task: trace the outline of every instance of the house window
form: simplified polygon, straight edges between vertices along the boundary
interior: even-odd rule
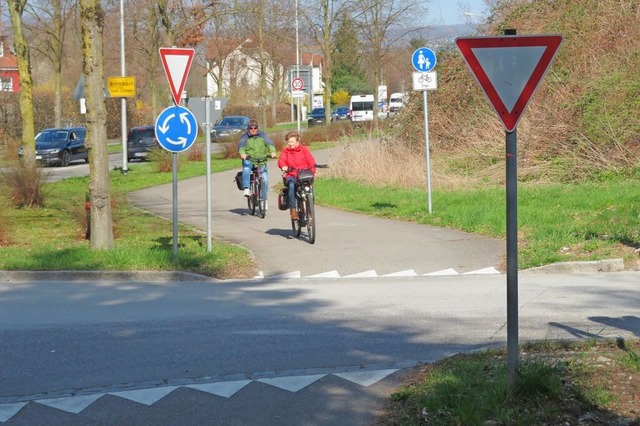
[[[13,81],[11,77],[0,76],[0,91],[13,91]]]
[[[0,42],[0,57],[3,57],[4,55],[4,44],[1,40]]]

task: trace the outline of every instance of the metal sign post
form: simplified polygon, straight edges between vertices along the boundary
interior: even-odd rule
[[[414,72],[412,76],[414,90],[423,92],[424,125],[425,131],[426,170],[427,182],[427,195],[428,213],[432,213],[431,181],[430,176],[430,149],[429,138],[428,113],[427,90],[437,90],[437,78],[436,73],[432,71],[437,62],[435,53],[430,48],[422,47],[414,51],[412,58],[412,63],[417,72]]]

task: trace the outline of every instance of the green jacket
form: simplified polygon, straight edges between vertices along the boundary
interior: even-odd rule
[[[245,154],[249,156],[249,160],[259,158],[270,157],[270,153],[275,153],[276,149],[272,142],[268,143],[263,137],[257,136],[249,137],[244,144],[242,142],[239,146],[239,154],[241,155]],[[260,162],[260,164],[266,163],[266,160]]]

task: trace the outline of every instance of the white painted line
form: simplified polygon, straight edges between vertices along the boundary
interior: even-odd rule
[[[327,374],[316,374],[318,375],[296,376],[280,377],[272,378],[258,379],[257,381],[270,385],[292,392],[296,392],[313,383],[326,375]]]
[[[373,270],[368,270],[370,271],[366,271],[354,274],[344,276],[346,277],[344,278],[357,278],[364,277],[362,278],[373,277],[378,277],[377,271]]]
[[[458,275],[458,273],[455,269],[451,268],[446,269],[426,274],[423,274],[423,276],[441,276]]]
[[[242,380],[240,381],[236,381],[213,383],[205,384],[189,385],[185,386],[185,387],[194,389],[216,395],[227,398],[229,398],[251,382],[251,380]]]
[[[270,276],[269,278],[281,279],[300,278],[301,278],[301,274],[300,271],[293,271],[295,272],[290,272],[288,273]]]
[[[334,271],[330,271],[322,273],[307,276],[304,278],[340,278],[340,275],[337,270],[332,270]]]
[[[464,273],[461,275],[468,275],[477,274],[484,275],[497,274],[501,274],[498,270],[493,267],[489,267],[481,269]]]
[[[105,394],[99,394],[89,395],[48,399],[36,400],[37,403],[68,412],[76,414],[79,413]]]
[[[147,405],[151,405],[165,396],[177,388],[177,386],[169,386],[165,387],[154,388],[135,390],[131,391],[113,392],[109,393],[109,394],[127,399],[136,402]]]
[[[382,275],[385,277],[393,277],[412,276],[417,276],[417,273],[412,269],[408,269],[410,270],[406,270],[388,274]]]
[[[381,380],[398,371],[398,369],[389,369],[385,370],[361,371],[355,371],[343,373],[333,373],[333,375],[340,377],[344,379],[360,385],[366,387],[376,383]]]
[[[0,405],[0,422],[6,422],[23,408],[28,402],[20,402],[18,403],[9,403]]]

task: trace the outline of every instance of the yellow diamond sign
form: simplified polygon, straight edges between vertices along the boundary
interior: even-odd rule
[[[108,77],[108,89],[110,97],[134,97],[136,93],[135,92],[135,77]]]

